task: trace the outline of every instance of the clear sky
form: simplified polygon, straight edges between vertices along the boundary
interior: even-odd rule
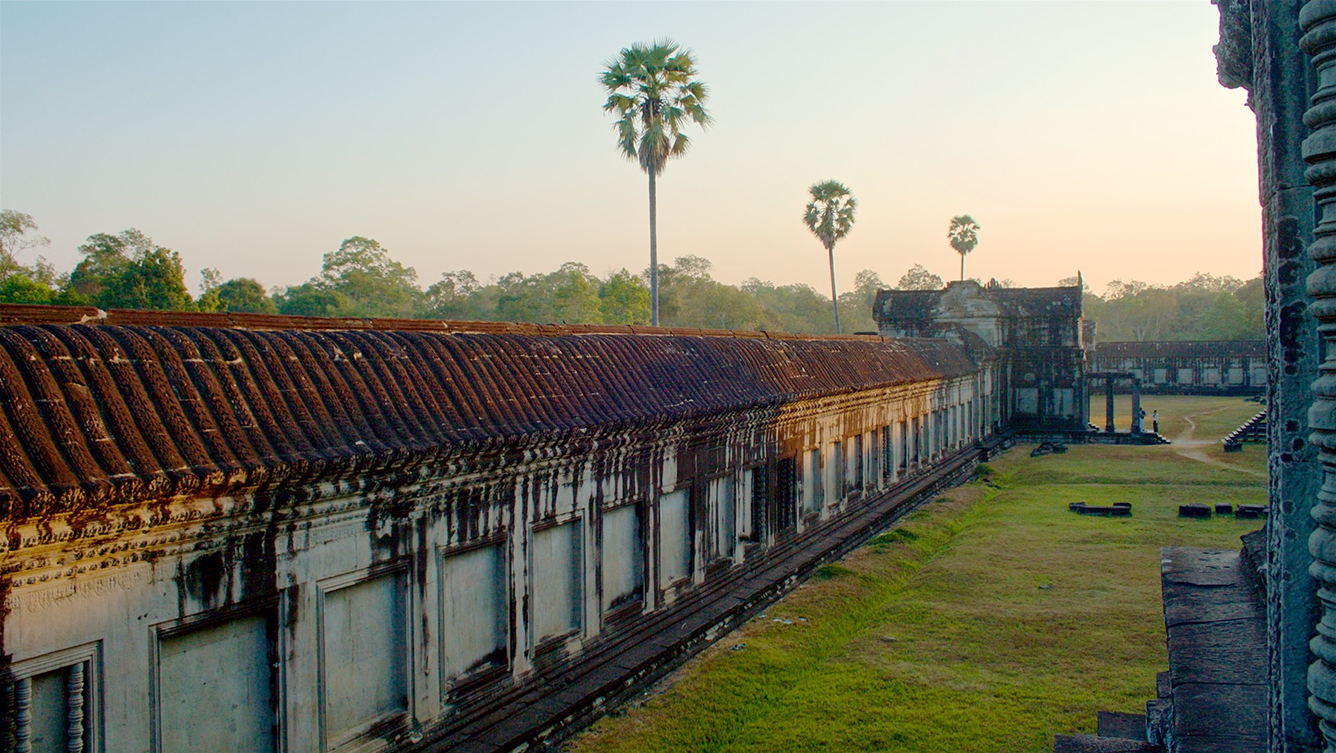
[[[53,244],[45,253],[61,270],[70,268],[86,235],[137,227],[184,256],[192,288],[203,266],[277,285],[296,284],[318,272],[321,255],[354,234],[376,238],[429,285],[445,270],[468,268],[480,275],[547,271],[568,260],[583,261],[597,273],[648,264],[646,175],[618,156],[597,75],[605,62],[631,42],[669,36],[694,50],[716,122],[662,177],[659,192],[660,259],[696,253],[714,261],[716,278],[735,284],[750,276],[826,289],[826,254],[800,222],[808,185],[829,178],[847,183],[860,201],[857,225],[835,252],[841,289],[864,267],[893,282],[916,261],[953,280],[960,261],[944,239],[949,218],[968,211],[982,224],[981,243],[967,261],[967,275],[1048,286],[1080,269],[1098,292],[1113,278],[1175,283],[1200,270],[1248,278],[1261,269],[1254,121],[1242,92],[1219,87],[1211,47],[1217,40],[1217,10],[1207,2],[685,3],[0,3],[0,204],[33,215]]]

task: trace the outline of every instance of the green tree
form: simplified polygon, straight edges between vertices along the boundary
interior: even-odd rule
[[[671,268],[661,269],[664,291],[664,303],[663,322],[670,326],[728,329],[771,330],[778,328],[779,318],[767,311],[756,297],[736,287],[717,282],[710,275],[712,265],[709,260],[694,255],[677,258]]]
[[[606,64],[606,70],[600,75],[600,83],[609,93],[603,109],[618,116],[614,126],[618,136],[618,148],[628,160],[636,161],[648,175],[649,191],[651,325],[657,326],[659,319],[657,240],[656,182],[670,158],[682,157],[690,147],[690,139],[682,129],[691,121],[705,128],[713,121],[705,107],[709,91],[704,83],[696,79],[696,64],[690,51],[668,39],[650,44],[635,43]]]
[[[56,293],[48,283],[33,279],[22,271],[12,273],[0,280],[0,303],[29,304],[50,304],[56,301]]]
[[[600,282],[583,263],[565,262],[556,272],[552,273],[541,283],[550,293],[554,319],[566,323],[598,324],[602,322],[601,309],[601,302],[598,294]]]
[[[151,238],[139,230],[132,228],[115,235],[101,233],[93,235],[78,249],[83,258],[73,270],[61,296],[63,302],[84,302],[104,308],[123,308],[169,310],[188,310],[195,307],[184,282],[184,269],[179,254],[155,244]]]
[[[857,202],[847,187],[836,181],[831,180],[812,185],[809,189],[811,199],[806,207],[803,220],[807,227],[821,242],[829,257],[832,298],[836,334],[840,334],[839,302],[836,287],[833,251],[837,242],[847,236],[854,224]]]
[[[551,322],[596,324],[602,321],[602,302],[599,296],[600,281],[592,275],[586,265],[574,262],[566,262],[556,271],[546,274],[541,273],[525,276],[521,271],[508,274],[497,280],[496,316],[502,320],[530,322]]]
[[[468,319],[481,318],[474,310],[473,299],[481,287],[475,275],[466,269],[443,273],[441,279],[430,287],[425,293],[423,314],[425,318],[440,319]]]
[[[496,305],[497,318],[504,321],[531,322],[553,322],[555,318],[550,295],[544,284],[545,280],[543,275],[533,275],[527,276],[518,271],[504,275],[497,280],[498,295]]]
[[[107,281],[106,285],[96,304],[105,308],[121,308],[167,310],[190,310],[192,302],[184,281],[185,271],[178,253],[165,248],[155,248],[133,259],[120,275]]]
[[[94,305],[108,306],[102,298],[108,287],[127,271],[133,259],[147,255],[154,249],[153,240],[137,229],[131,228],[116,235],[98,233],[90,236],[77,250],[83,257],[73,270],[66,288],[67,292],[86,300]]]
[[[1116,280],[1109,283],[1103,296],[1096,296],[1087,292],[1084,297],[1085,317],[1097,322],[1099,339],[1103,341],[1254,339],[1263,337],[1264,286],[1261,276],[1247,282],[1231,277],[1199,273],[1192,278],[1172,286],[1154,285],[1135,280],[1128,282]]]
[[[423,294],[416,284],[416,271],[390,258],[389,252],[374,240],[359,235],[342,241],[338,249],[323,255],[321,272],[306,283],[288,288],[275,302],[280,312],[291,315],[365,317],[390,317],[409,318],[418,314]]]
[[[34,234],[38,227],[31,215],[13,210],[0,210],[0,281],[5,281],[11,274],[24,273],[30,280],[35,276],[18,261],[18,257],[21,252],[36,247],[48,246],[50,241],[44,237]]]
[[[609,275],[608,279],[604,281],[599,292],[602,321],[608,324],[629,324],[644,325],[650,322],[650,293],[646,284],[642,279],[623,268]]]
[[[952,248],[961,255],[961,280],[964,281],[965,256],[973,250],[978,245],[978,233],[981,228],[975,220],[969,215],[965,214],[953,218],[950,222],[948,230],[948,240]]]
[[[276,297],[275,303],[280,313],[292,316],[339,316],[340,312],[348,310],[350,306],[346,296],[339,292],[318,285],[312,281],[296,286],[288,287],[282,294]]]
[[[276,304],[260,282],[252,278],[241,277],[229,280],[218,285],[209,292],[216,297],[218,304],[217,310],[230,312],[271,314],[279,312]]]
[[[937,290],[943,287],[944,283],[941,277],[930,272],[922,264],[915,264],[901,277],[896,286],[900,290]]]
[[[223,307],[218,297],[217,290],[223,282],[221,273],[215,268],[203,268],[200,273],[201,278],[200,289],[201,293],[200,297],[196,302],[196,307],[198,311],[209,313],[222,311]]]
[[[1244,339],[1264,336],[1264,322],[1265,290],[1263,277],[1259,276],[1247,282],[1233,293],[1244,305],[1244,320],[1242,330]]]
[[[841,294],[839,299],[842,320],[852,332],[872,332],[878,329],[874,314],[875,301],[879,292],[887,287],[875,271],[866,269],[856,274],[854,290]]]
[[[343,241],[337,250],[323,255],[321,274],[311,282],[319,287],[342,295],[335,314],[341,316],[396,317],[408,318],[413,316],[422,293],[416,285],[416,271],[411,267],[406,267],[391,258],[388,252],[375,240],[355,235]]]
[[[795,284],[780,286],[752,277],[743,283],[742,290],[756,299],[771,318],[777,321],[775,328],[779,331],[804,334],[824,334],[834,332],[833,312],[827,301],[817,290],[806,284]]]

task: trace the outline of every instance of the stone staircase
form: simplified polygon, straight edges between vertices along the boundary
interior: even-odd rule
[[[1222,442],[1227,452],[1240,450],[1243,442],[1266,442],[1267,416],[1267,410],[1264,408],[1251,418],[1224,438]]]

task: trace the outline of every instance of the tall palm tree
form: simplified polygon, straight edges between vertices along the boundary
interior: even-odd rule
[[[949,225],[948,238],[951,247],[961,255],[961,278],[963,282],[964,276],[965,256],[973,250],[978,244],[978,233],[981,228],[969,214],[953,217]]]
[[[846,237],[855,221],[856,201],[847,187],[836,181],[830,180],[812,185],[809,190],[812,199],[806,206],[804,221],[808,228],[822,243],[828,252],[831,276],[832,300],[835,317],[836,334],[840,334],[840,328],[833,253],[836,242]]]
[[[609,94],[603,110],[619,116],[613,127],[618,135],[618,148],[628,160],[636,161],[649,177],[651,325],[657,326],[659,309],[656,216],[656,179],[663,171],[668,160],[685,154],[692,141],[681,129],[691,121],[707,128],[713,121],[704,106],[709,91],[704,83],[694,78],[697,74],[696,65],[691,52],[667,38],[648,44],[639,42],[623,49],[617,57],[607,62],[599,81]]]

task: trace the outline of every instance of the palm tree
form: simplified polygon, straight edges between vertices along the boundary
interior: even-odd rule
[[[978,244],[978,232],[981,228],[971,216],[967,214],[954,217],[949,224],[948,239],[951,247],[961,255],[961,278],[963,282],[965,256],[973,250]]]
[[[667,38],[650,44],[637,42],[606,63],[606,70],[600,75],[600,82],[609,95],[603,109],[619,116],[614,126],[618,136],[618,148],[628,160],[636,161],[649,177],[650,269],[651,325],[657,327],[659,307],[656,220],[656,178],[662,173],[668,159],[683,156],[692,142],[681,129],[691,121],[705,128],[713,122],[704,105],[709,95],[706,84],[694,78],[698,72],[691,52]]]
[[[840,327],[835,278],[833,251],[836,243],[847,235],[855,222],[856,200],[847,187],[836,181],[831,180],[812,185],[809,190],[811,197],[804,215],[804,221],[808,228],[822,243],[829,255],[832,295],[835,318],[836,334],[840,334]]]

